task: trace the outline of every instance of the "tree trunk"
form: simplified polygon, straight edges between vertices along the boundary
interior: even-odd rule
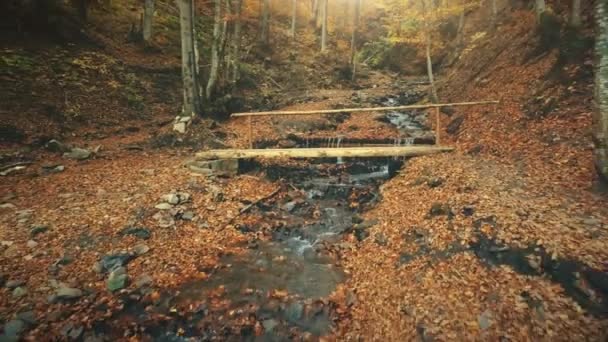
[[[145,0],[144,5],[143,31],[143,36],[144,42],[149,43],[151,42],[153,33],[153,20],[155,9],[154,0]]]
[[[291,36],[295,41],[296,31],[297,11],[297,0],[292,0],[292,13],[291,32]]]
[[[180,26],[182,58],[183,99],[183,108],[180,116],[174,126],[174,130],[184,133],[192,117],[201,110],[200,103],[200,97],[198,79],[198,61],[194,31],[194,8],[192,0],[177,0],[180,14]]]
[[[491,0],[492,21],[492,27],[495,28],[497,24],[498,14],[497,4],[497,0]]]
[[[241,44],[242,12],[242,4],[243,0],[236,0],[236,20],[234,28],[233,47],[233,65],[232,82],[234,83],[238,81],[240,77],[240,54]]]
[[[597,22],[596,37],[596,52],[598,61],[596,73],[596,102],[598,105],[596,116],[596,131],[595,135],[596,151],[596,163],[599,173],[608,181],[608,0],[597,0],[595,17]]]
[[[219,78],[222,80],[222,86],[231,79],[230,73],[232,69],[231,67],[232,63],[232,54],[233,50],[231,41],[233,37],[231,39],[232,17],[232,0],[226,0],[225,3],[226,13],[223,25],[222,35],[221,36],[221,43],[220,56],[224,55],[223,56],[223,72],[219,72],[224,76]]]
[[[463,0],[462,3],[462,10],[460,14],[459,19],[457,31],[457,37],[456,42],[457,40],[457,46],[460,47],[463,45],[464,39],[464,31],[465,23],[466,15],[465,17],[466,11],[465,4],[465,0]]]
[[[327,48],[327,34],[328,26],[327,28],[328,20],[328,0],[323,0],[322,24],[321,45],[321,52],[325,52]]]
[[[536,0],[535,3],[535,7],[537,16],[539,19],[541,15],[546,11],[546,7],[545,0]]]
[[[571,26],[575,27],[576,28],[580,27],[581,23],[581,9],[580,11],[581,4],[581,0],[572,0],[572,10],[570,22]]]
[[[313,26],[317,27],[319,10],[319,1],[322,1],[320,0],[313,0],[312,13],[312,21]]]
[[[350,59],[352,74],[352,81],[354,82],[356,79],[357,66],[356,59],[357,44],[359,24],[360,16],[361,0],[356,0],[355,7],[353,22],[353,27],[351,41],[351,52]]]
[[[421,0],[424,18],[424,26],[426,42],[426,54],[427,72],[431,89],[431,95],[433,103],[438,103],[438,98],[434,80],[432,60],[431,53],[432,41],[430,25],[429,20],[429,14],[426,7],[426,0]],[[431,7],[430,11],[433,12],[433,1],[431,1]]]
[[[219,67],[219,49],[221,30],[221,19],[222,21],[221,12],[221,4],[222,0],[215,0],[214,13],[214,20],[213,39],[211,53],[211,65],[209,77],[206,89],[206,98],[211,100],[212,93],[215,87],[218,75]]]
[[[270,4],[270,0],[263,0],[262,18],[262,22],[261,41],[263,44],[268,45],[269,43],[269,28]]]

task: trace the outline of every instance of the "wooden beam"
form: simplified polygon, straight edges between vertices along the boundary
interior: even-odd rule
[[[230,115],[233,117],[260,116],[283,115],[303,115],[326,114],[352,113],[363,112],[386,111],[413,109],[418,109],[439,108],[446,107],[469,106],[491,104],[499,104],[499,101],[480,101],[478,102],[469,102],[453,103],[437,104],[415,105],[404,106],[384,107],[356,108],[351,108],[328,110],[291,111],[274,111],[260,112],[238,113]]]
[[[241,159],[264,158],[326,158],[349,157],[397,157],[401,156],[406,157],[425,155],[452,151],[454,148],[424,145],[416,146],[373,147],[335,148],[303,148],[281,149],[244,149],[222,150],[214,150],[199,152],[195,155],[197,159]]]

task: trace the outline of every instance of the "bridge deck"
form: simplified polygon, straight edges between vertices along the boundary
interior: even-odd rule
[[[239,149],[211,150],[196,153],[197,159],[242,159],[265,158],[326,158],[349,157],[359,157],[363,158],[376,157],[406,157],[426,155],[452,151],[454,149],[449,147],[423,145],[418,145],[414,146],[367,147],[333,148],[301,148],[279,149]]]

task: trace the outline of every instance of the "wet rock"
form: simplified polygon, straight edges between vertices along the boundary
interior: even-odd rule
[[[19,319],[15,319],[8,322],[4,325],[4,331],[2,335],[0,335],[0,340],[3,341],[15,341],[15,342],[19,340],[19,336],[25,329],[25,323]]]
[[[45,143],[45,147],[48,151],[58,153],[65,153],[71,151],[70,147],[57,140],[53,139]]]
[[[49,230],[49,226],[47,225],[33,225],[30,231],[30,236],[34,237],[38,235],[46,232]]]
[[[59,300],[71,300],[79,298],[83,296],[83,292],[80,289],[68,287],[62,284],[57,288],[57,289],[55,293],[55,298]]]
[[[92,152],[86,149],[78,148],[73,148],[68,152],[64,153],[64,157],[69,159],[78,160],[85,160],[90,158],[92,154]]]
[[[151,233],[149,229],[144,227],[127,227],[120,232],[120,234],[125,235],[132,235],[138,238],[145,240],[149,239],[151,237]]]
[[[121,253],[119,254],[111,255],[107,255],[103,257],[100,261],[101,268],[102,272],[110,272],[116,269],[124,266],[136,256],[126,253]]]
[[[13,299],[14,298],[21,298],[25,296],[28,292],[26,288],[22,287],[16,287],[12,292]]]
[[[112,292],[125,288],[127,284],[128,276],[126,272],[126,268],[122,267],[118,267],[111,271],[108,277],[106,284],[108,290]]]
[[[286,320],[293,323],[298,321],[302,318],[304,306],[300,303],[299,302],[295,302],[288,305],[285,312],[285,316]]]
[[[455,134],[459,131],[461,126],[464,121],[464,117],[462,116],[460,116],[455,118],[447,125],[446,132],[448,132],[450,134]]]
[[[150,251],[150,247],[144,244],[138,244],[133,247],[133,249],[134,253],[138,256],[139,256],[143,255]]]

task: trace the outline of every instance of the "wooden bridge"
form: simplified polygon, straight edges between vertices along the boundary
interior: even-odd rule
[[[449,107],[483,105],[493,104],[497,105],[499,101],[481,101],[479,102],[469,102],[438,104],[415,105],[387,107],[359,108],[353,108],[326,110],[296,111],[277,111],[240,113],[232,114],[232,117],[247,117],[249,125],[249,149],[234,149],[202,151],[196,154],[196,159],[242,159],[265,158],[281,158],[285,157],[298,158],[326,158],[349,157],[411,157],[453,151],[451,147],[440,146],[440,133],[441,129],[440,108]],[[355,113],[386,111],[407,110],[410,109],[435,109],[436,122],[435,139],[435,145],[383,146],[344,147],[328,148],[303,148],[281,149],[253,149],[253,118],[258,116],[297,115],[319,115],[326,114]]]

